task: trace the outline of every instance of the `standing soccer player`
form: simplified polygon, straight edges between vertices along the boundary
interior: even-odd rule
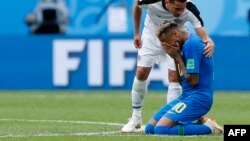
[[[162,25],[159,29],[157,35],[160,40],[162,44],[163,49],[173,58],[176,64],[176,69],[181,79],[180,79],[182,86],[183,91],[181,96],[175,100],[168,104],[162,107],[153,117],[149,122],[146,127],[145,132],[148,134],[180,135],[191,135],[216,134],[222,134],[223,130],[216,122],[210,119],[206,119],[203,124],[197,124],[192,122],[195,120],[200,119],[200,117],[208,113],[212,106],[213,102],[213,62],[212,57],[208,58],[202,53],[205,47],[202,41],[197,35],[193,34],[189,34],[188,32],[180,30],[177,26],[177,24],[169,22]]]
[[[132,117],[128,123],[122,128],[122,132],[132,132],[141,127],[142,124],[141,115],[143,103],[144,98],[147,92],[147,86],[146,82],[150,73],[153,64],[162,60],[166,60],[168,64],[168,77],[169,81],[167,97],[167,103],[168,103],[180,96],[182,88],[178,82],[178,78],[176,73],[174,61],[164,52],[162,48],[158,38],[154,34],[157,27],[165,21],[168,20],[176,22],[178,26],[184,30],[188,30],[187,29],[185,22],[191,22],[194,27],[196,32],[206,44],[206,46],[203,53],[208,57],[212,56],[214,49],[214,43],[209,37],[203,25],[203,21],[199,15],[199,11],[194,4],[185,0],[161,0],[163,1],[155,0],[135,0],[134,9],[134,44],[138,51],[138,55],[136,75],[134,79],[131,93],[133,110]],[[140,34],[140,26],[142,11],[142,7],[146,7],[148,11],[146,17],[142,34],[142,37]]]

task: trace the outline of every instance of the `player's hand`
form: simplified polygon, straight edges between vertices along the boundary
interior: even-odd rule
[[[141,48],[142,43],[141,40],[141,35],[139,34],[135,34],[134,37],[134,44],[135,48],[139,48],[137,49]]]
[[[204,48],[203,55],[204,53],[206,57],[211,57],[213,55],[215,47],[214,43],[211,39],[208,39],[203,41],[205,43],[206,47]]]
[[[171,45],[165,42],[162,42],[161,44],[163,48],[163,50],[167,53],[174,59],[176,59],[180,53],[180,51],[179,44],[174,45],[176,46],[172,45]]]

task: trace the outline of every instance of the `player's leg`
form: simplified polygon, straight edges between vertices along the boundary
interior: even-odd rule
[[[142,109],[144,98],[147,92],[147,79],[149,75],[151,68],[152,67],[139,67],[138,65],[136,75],[134,79],[131,94],[133,111],[132,116],[129,122],[122,128],[122,132],[132,132],[137,129],[141,127],[142,123],[141,117]]]
[[[145,96],[147,92],[147,80],[152,67],[154,63],[158,62],[159,56],[162,52],[162,49],[160,45],[160,42],[156,36],[155,38],[155,34],[153,34],[151,30],[145,27],[142,34],[142,46],[138,51],[137,65],[136,76],[133,81],[132,92],[131,90],[132,103],[133,111],[131,119],[122,129],[122,132],[133,132],[136,128],[140,127],[141,122],[141,118],[143,102]]]
[[[154,129],[154,134],[163,135],[200,135],[211,134],[212,132],[213,131],[209,127],[202,124],[189,123],[185,124],[180,124],[175,122],[170,118],[169,118],[166,116],[165,116],[161,118],[161,119],[157,124]]]
[[[156,134],[171,135],[201,135],[214,133],[213,129],[217,128],[218,130],[219,126],[216,123],[209,120],[206,123],[208,124],[195,124],[191,122],[197,119],[208,112],[211,107],[211,104],[207,104],[207,107],[204,107],[204,106],[200,101],[196,99],[192,99],[180,97],[176,100],[173,102],[180,100],[179,102],[174,105],[171,109],[167,111],[165,115],[158,121],[154,129],[154,133]],[[208,103],[210,103],[209,100]],[[174,102],[170,103],[171,104]]]
[[[134,79],[131,94],[133,111],[131,120],[122,128],[122,132],[131,132],[138,127],[140,127],[138,123],[141,123],[141,118],[143,102],[145,96],[147,92],[147,80],[152,67],[156,62],[161,62],[159,61],[163,53],[165,56],[165,54],[162,49],[161,44],[158,38],[153,34],[152,30],[145,27],[142,34],[142,46],[138,51],[137,65],[136,76]]]
[[[173,108],[167,111],[165,115],[161,118],[157,124],[154,129],[154,133],[156,134],[165,135],[199,135],[210,134],[211,132],[210,128],[209,127],[202,124],[196,124],[192,123],[193,120],[198,118],[199,116],[208,111],[207,109],[203,108],[200,110],[198,109],[198,110],[189,105],[190,104],[182,101],[180,102],[178,102],[174,107],[176,108]],[[199,108],[202,108],[199,106],[193,106]],[[193,108],[188,108],[191,107]]]
[[[147,134],[154,134],[154,129],[158,122],[159,122],[166,112],[167,111],[173,108],[173,106],[174,106],[180,101],[177,99],[168,104],[166,104],[157,111],[152,118],[152,120],[151,118],[147,124],[146,123],[145,132]]]
[[[165,123],[163,124],[157,124],[154,128],[154,134],[171,135],[202,135],[209,134],[220,135],[224,133],[224,129],[214,121],[208,118],[204,124],[191,123],[185,124],[178,124],[171,126],[171,119],[167,118],[168,117],[163,117],[160,122]]]
[[[168,78],[169,82],[167,94],[167,103],[169,103],[176,99],[180,96],[182,92],[182,88],[179,82],[179,77],[177,72],[176,69],[174,60],[168,55],[167,56],[168,72]]]
[[[172,126],[156,126],[154,129],[155,134],[162,135],[202,135],[211,134],[211,132],[210,128],[204,125],[200,124],[191,124],[193,123],[184,125],[179,124]]]
[[[145,54],[139,54],[142,52],[138,52],[138,56],[137,65],[136,75],[134,79],[131,94],[133,111],[132,116],[127,124],[123,126],[122,131],[123,132],[132,132],[137,131],[137,129],[141,127],[142,123],[141,117],[142,113],[142,108],[144,99],[147,92],[147,80],[151,70],[152,66],[157,60],[159,57],[158,55],[154,55],[153,53],[149,55],[150,54],[143,55]]]

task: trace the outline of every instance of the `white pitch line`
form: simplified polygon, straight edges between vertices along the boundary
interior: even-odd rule
[[[101,125],[116,126],[123,126],[124,124],[117,123],[101,122],[85,121],[75,121],[59,120],[36,120],[20,119],[0,119],[0,121],[11,121],[26,122],[40,122],[55,123],[66,123],[81,124],[92,124]]]
[[[0,138],[11,138],[9,137],[16,138],[33,137],[53,137],[70,136],[102,136],[106,136],[106,137],[110,136],[125,137],[123,136],[136,137],[141,137],[150,136],[160,138],[167,138],[165,137],[177,138],[181,137],[184,138],[201,137],[210,137],[217,138],[221,138],[224,136],[216,135],[201,135],[185,136],[163,135],[154,135],[140,134],[142,135],[136,134],[124,134],[120,132],[122,131],[111,131],[109,132],[101,132],[83,133],[77,133],[59,134],[42,134],[42,133],[31,135],[14,135],[12,134],[0,136]]]
[[[101,135],[105,136],[103,135],[109,135],[114,134],[121,133],[121,131],[113,131],[109,132],[100,132],[84,133],[76,133],[60,134],[44,134],[40,133],[35,135],[14,135],[12,134],[0,136],[0,138],[7,138],[12,137],[16,138],[27,137],[52,137],[67,136],[90,136]]]
[[[109,132],[99,132],[81,133],[74,133],[56,134],[52,134],[54,133],[49,134],[45,134],[41,133],[32,135],[12,135],[14,134],[4,135],[0,136],[0,138],[4,138],[15,137],[15,138],[22,137],[47,137],[66,136],[93,136],[97,135],[102,136],[139,136],[150,136],[161,137],[166,137],[167,135],[166,136],[154,135],[150,135],[142,134],[144,135],[132,134],[125,134],[120,132],[122,131],[111,131]],[[57,120],[36,120],[18,119],[0,119],[0,121],[9,121],[28,122],[38,122],[57,123],[64,123],[83,124],[90,124],[114,126],[122,126],[125,124],[115,123],[102,122],[84,121],[75,121]],[[200,136],[205,137],[207,136],[211,137],[210,135],[202,135]],[[219,135],[218,136],[214,135],[213,135],[212,137],[223,137]],[[168,136],[171,137],[185,137],[183,136]],[[142,132],[144,131],[139,130],[136,132]],[[196,137],[194,136],[184,136],[187,137]],[[121,134],[118,134],[119,133]]]

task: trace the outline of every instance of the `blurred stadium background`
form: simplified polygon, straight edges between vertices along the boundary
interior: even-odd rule
[[[74,134],[75,127],[77,132],[91,131],[87,128],[80,126],[76,128],[72,123],[67,123],[66,127],[55,122],[53,126],[42,120],[67,120],[105,122],[111,122],[126,123],[131,111],[130,92],[136,66],[136,51],[133,45],[133,29],[132,12],[133,0],[65,0],[69,9],[70,19],[66,35],[30,35],[28,26],[24,23],[25,17],[35,6],[38,0],[21,1],[10,0],[1,2],[0,15],[1,19],[0,26],[0,97],[1,101],[0,114],[0,123],[1,127],[0,138],[8,140],[11,135],[17,135],[14,137],[24,137],[23,141],[32,135],[36,137],[30,140],[36,140],[39,134],[50,136],[66,136],[84,136],[92,134]],[[249,123],[249,108],[250,92],[250,62],[249,58],[250,46],[248,15],[250,0],[212,0],[208,1],[202,0],[193,0],[199,9],[204,20],[206,29],[216,44],[216,48],[214,56],[214,63],[215,67],[214,78],[216,93],[224,93],[219,96],[211,115],[218,117],[221,123]],[[155,109],[163,103],[168,82],[166,76],[162,77],[166,72],[164,65],[155,67],[150,75],[149,88],[151,95],[146,102],[152,100],[153,107],[145,107],[145,122],[149,119]],[[231,102],[224,102],[226,98],[242,102],[240,109],[246,110],[240,114],[236,109],[230,112]],[[236,121],[223,117],[230,117],[230,113],[242,115]],[[92,132],[110,131],[109,127],[100,126]],[[119,131],[122,124],[118,124],[118,126],[112,127],[112,131]],[[213,137],[209,140],[222,140],[222,137]],[[113,119],[109,118],[113,112],[122,114],[115,115]],[[37,124],[35,120],[41,121],[36,125],[29,125],[32,121]],[[83,107],[92,107],[91,110],[85,111]],[[102,140],[102,137],[97,137],[91,140]],[[135,138],[123,137],[128,141]],[[82,140],[82,138],[75,137],[74,140]],[[102,100],[103,104],[94,105]],[[123,106],[119,105],[119,101],[123,101]],[[72,140],[68,137],[60,140]],[[81,104],[77,98],[84,100]],[[104,109],[96,108],[105,105]],[[155,97],[159,92],[159,100]],[[99,112],[100,118],[95,117]],[[124,110],[112,109],[116,107]],[[41,124],[47,123],[45,128]],[[228,110],[222,109],[224,105]],[[121,138],[115,136],[114,140]],[[23,118],[26,121],[18,121]],[[88,141],[92,138],[84,138]],[[207,140],[199,138],[195,140]],[[109,109],[105,113],[105,108]],[[47,104],[47,102],[56,104]]]
[[[29,29],[24,20],[26,15],[33,10],[36,4],[37,0],[31,0],[21,7],[22,1],[16,1],[10,0],[2,2],[0,15],[3,20],[0,24],[0,41],[1,45],[0,52],[1,67],[0,72],[0,89],[82,89],[86,90],[95,89],[130,89],[136,65],[136,51],[133,46],[133,31],[132,10],[133,0],[112,0],[109,5],[110,0],[67,0],[66,2],[69,9],[70,20],[66,36],[52,35],[45,35],[33,36],[29,34]],[[250,76],[249,45],[250,45],[247,15],[250,5],[250,0],[224,0],[218,1],[214,0],[210,1],[193,0],[197,5],[200,10],[205,23],[206,28],[216,44],[216,50],[214,55],[215,61],[215,90],[250,90]],[[167,85],[167,78],[162,76],[165,70],[164,66],[156,66],[151,75],[149,80],[151,89],[164,89]],[[68,63],[71,61],[75,63]]]

